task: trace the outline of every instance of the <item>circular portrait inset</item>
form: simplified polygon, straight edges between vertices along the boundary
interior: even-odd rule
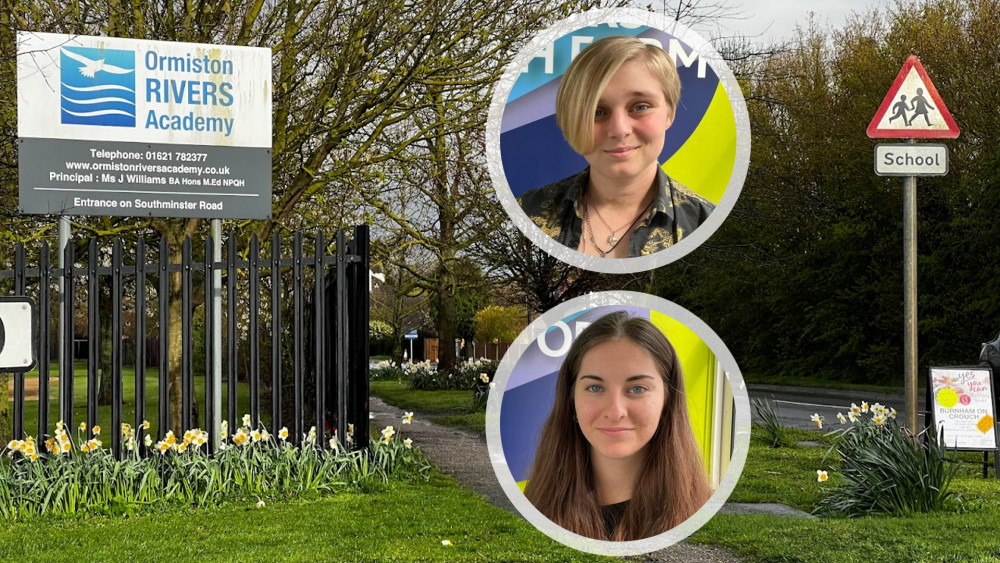
[[[567,18],[535,37],[510,64],[495,91],[487,127],[487,154],[491,176],[501,202],[520,230],[537,245],[565,262],[587,269],[611,273],[641,271],[669,263],[697,247],[715,231],[735,204],[746,176],[750,151],[749,122],[742,93],[730,69],[706,40],[679,24],[652,13],[630,10],[596,10]]]
[[[611,555],[646,553],[669,546],[697,530],[719,509],[735,486],[745,461],[749,442],[749,403],[738,368],[725,346],[709,328],[684,309],[660,298],[631,292],[608,292],[575,299],[546,313],[524,330],[501,362],[495,381],[500,392],[491,395],[487,410],[487,437],[495,472],[505,492],[524,517],[549,536],[576,549]]]

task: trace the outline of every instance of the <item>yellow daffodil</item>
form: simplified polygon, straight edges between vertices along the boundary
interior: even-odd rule
[[[897,411],[893,408],[890,408],[888,414],[889,418],[895,419],[897,415]]]
[[[16,450],[18,449],[19,441],[17,440],[12,440],[8,443],[7,448],[11,450]]]
[[[27,441],[18,441],[17,445],[17,449],[23,453],[24,452],[28,449],[29,445]]]
[[[150,423],[148,420],[144,420],[142,425],[143,427],[143,429],[149,429],[150,427]]]
[[[404,412],[404,415],[402,420],[402,424],[408,424],[412,423],[413,413],[414,412]]]
[[[165,441],[168,445],[172,445],[176,442],[176,438],[173,432],[174,431],[168,431],[164,439]]]
[[[404,440],[404,444],[407,449],[411,449],[413,440],[409,438],[408,438]]]
[[[885,417],[881,415],[875,415],[873,418],[873,422],[877,425],[883,425],[885,421]]]
[[[152,444],[152,440],[151,435],[147,434],[144,439],[144,443],[146,447],[148,447]]]
[[[286,441],[288,437],[289,433],[287,427],[282,427],[279,432],[278,436],[282,441]]]
[[[37,454],[38,453],[33,453],[30,455],[30,459],[33,463],[34,462],[38,461],[39,457]]]
[[[249,427],[251,423],[251,418],[249,414],[244,414],[242,418],[242,422],[244,427]]]
[[[480,373],[479,377],[482,382],[485,383],[489,383],[489,376],[485,373]]]
[[[827,481],[828,477],[827,471],[819,470],[817,470],[817,481],[819,482],[823,482]]]
[[[810,416],[811,421],[820,429],[822,429],[823,419],[818,413],[817,413]]]
[[[260,432],[257,430],[255,430],[251,432],[251,437],[253,442],[258,442],[260,441],[262,436]]]
[[[90,451],[90,447],[88,443],[83,443],[85,444],[81,445],[81,451],[85,453],[87,453]]]
[[[70,441],[65,441],[67,442],[63,442],[62,446],[63,452],[70,452],[72,447]]]
[[[354,433],[354,425],[351,423],[349,423],[348,426],[348,433],[349,435],[353,435]]]
[[[885,410],[884,406],[877,402],[871,407],[872,411],[878,414],[883,414]]]
[[[182,443],[177,446],[177,449],[178,453],[183,453],[186,451],[187,447],[187,443]]]
[[[837,415],[838,420],[841,424],[845,424],[847,420],[845,416],[841,413],[838,412]]]
[[[855,403],[851,403],[851,412],[855,414],[859,414],[861,413],[861,409]]]
[[[87,427],[85,422],[81,422],[79,428],[80,431],[86,431]]]
[[[858,414],[852,410],[852,411],[848,412],[848,417],[852,423],[856,422],[858,417]]]
[[[453,545],[451,541],[446,539],[444,540],[442,540],[441,543],[444,546],[451,546]]]
[[[869,405],[868,403],[863,401],[861,407],[861,412],[864,413],[868,413],[869,411]]]

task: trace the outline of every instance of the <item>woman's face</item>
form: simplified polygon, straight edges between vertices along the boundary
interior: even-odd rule
[[[653,170],[658,166],[658,158],[663,148],[665,133],[673,121],[674,110],[667,103],[660,85],[648,71],[643,61],[631,60],[623,64],[613,76],[600,96],[594,118],[594,145],[591,151],[583,155],[591,167],[591,174],[616,183],[625,183]]]
[[[576,414],[579,426],[591,446],[591,455],[620,460],[644,454],[643,450],[656,432],[665,400],[665,389],[663,381],[652,358],[644,349],[627,339],[607,341],[596,345],[583,355],[578,376],[573,389]]]

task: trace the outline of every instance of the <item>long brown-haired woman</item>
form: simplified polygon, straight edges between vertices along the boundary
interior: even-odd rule
[[[647,320],[616,311],[600,318],[579,333],[559,371],[554,406],[542,430],[525,496],[541,513],[563,528],[580,535],[602,540],[629,541],[655,536],[677,526],[701,508],[712,494],[700,453],[689,422],[681,367],[677,355],[662,331]]]

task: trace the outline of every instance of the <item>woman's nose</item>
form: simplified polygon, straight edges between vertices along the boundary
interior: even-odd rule
[[[613,393],[613,395],[608,398],[604,413],[606,418],[610,420],[619,420],[625,417],[627,412],[625,402],[625,398]]]
[[[617,110],[612,112],[608,117],[607,128],[608,135],[612,138],[617,139],[623,139],[629,136],[631,130],[631,126],[628,114],[625,111]]]

